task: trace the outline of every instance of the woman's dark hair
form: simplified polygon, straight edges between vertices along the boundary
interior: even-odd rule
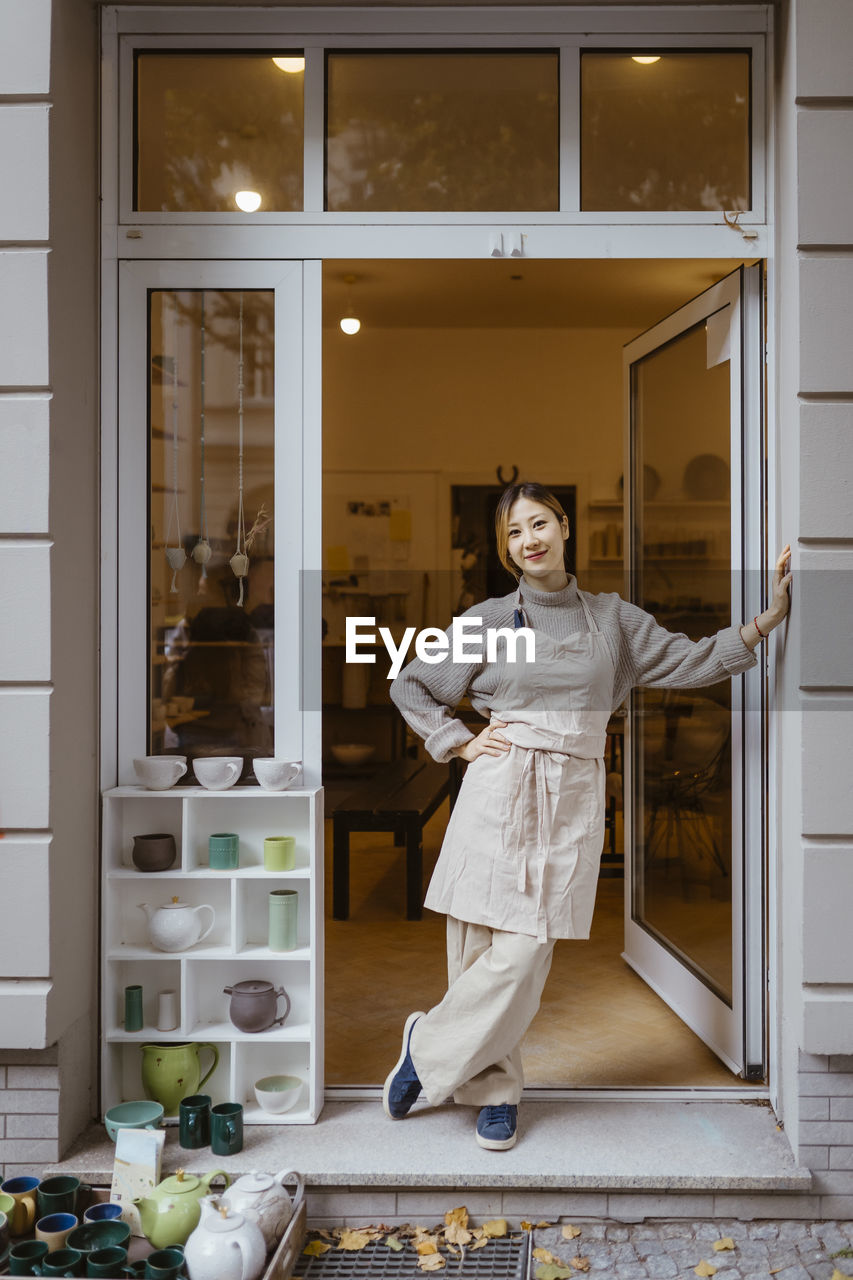
[[[521,576],[522,570],[512,559],[508,551],[508,534],[512,509],[517,499],[523,497],[547,507],[554,515],[561,526],[564,520],[568,523],[568,518],[560,502],[552,492],[537,482],[527,482],[508,486],[500,497],[495,516],[495,529],[498,555],[503,566],[518,580]],[[566,563],[566,552],[564,548],[564,563]]]

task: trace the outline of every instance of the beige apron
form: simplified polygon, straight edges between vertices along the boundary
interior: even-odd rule
[[[468,765],[425,900],[426,907],[471,923],[543,938],[588,938],[591,923],[604,833],[606,728],[612,705],[615,668],[605,637],[598,629],[582,593],[578,593],[590,631],[559,641],[536,632],[534,662],[524,660],[524,643],[518,644],[516,663],[498,659],[498,682],[491,704],[492,719],[507,722],[499,731],[514,745],[498,758],[483,754]],[[516,628],[523,622],[521,589],[516,598]]]

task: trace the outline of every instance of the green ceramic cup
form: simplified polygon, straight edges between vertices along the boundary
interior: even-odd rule
[[[11,1229],[12,1219],[16,1209],[16,1201],[12,1194],[0,1193],[0,1214],[4,1214],[8,1221]]]
[[[54,1251],[33,1267],[33,1274],[45,1277],[73,1277],[82,1275],[83,1264],[83,1256],[79,1250],[67,1246]]]
[[[295,836],[269,836],[264,839],[264,870],[276,872],[293,870],[295,863]]]
[[[17,1277],[34,1275],[34,1266],[40,1264],[49,1252],[49,1246],[46,1240],[26,1240],[13,1245],[10,1251],[8,1260],[9,1274]]]
[[[86,1277],[103,1277],[112,1280],[121,1275],[122,1268],[127,1264],[127,1249],[117,1245],[112,1245],[92,1252],[87,1256],[85,1273]]]
[[[222,1103],[211,1108],[211,1151],[218,1155],[235,1155],[243,1149],[243,1106],[238,1103]]]
[[[71,1175],[58,1175],[42,1180],[37,1190],[37,1211],[38,1217],[59,1213],[75,1214],[79,1193],[84,1187],[80,1179]]]
[[[269,930],[268,945],[270,950],[280,952],[295,950],[298,944],[298,891],[279,889],[269,893]]]
[[[239,836],[234,833],[216,833],[209,836],[209,864],[211,869],[218,870],[233,870],[239,868]]]
[[[85,1255],[110,1246],[119,1246],[127,1248],[131,1233],[130,1225],[119,1218],[97,1222],[85,1223],[75,1228],[67,1238],[67,1245],[78,1250]]]
[[[184,1255],[183,1250],[175,1247],[167,1247],[153,1252],[146,1257],[144,1275],[147,1280],[176,1280],[179,1273],[184,1263]]]

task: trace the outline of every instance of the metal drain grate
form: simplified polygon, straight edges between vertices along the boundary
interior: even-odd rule
[[[374,1242],[359,1251],[333,1249],[318,1257],[298,1256],[293,1276],[311,1280],[400,1280],[422,1280],[427,1274],[419,1269],[417,1255],[409,1247],[397,1253],[381,1243]],[[440,1251],[448,1264],[442,1269],[431,1274],[439,1280],[525,1280],[528,1270],[529,1233],[521,1240],[495,1239],[485,1248],[456,1257],[444,1250]]]

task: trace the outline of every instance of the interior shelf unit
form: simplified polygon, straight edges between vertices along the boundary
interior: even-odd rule
[[[322,788],[295,788],[273,793],[251,786],[216,792],[195,786],[159,791],[124,785],[106,792],[103,801],[102,982],[102,1112],[121,1101],[143,1099],[141,1044],[211,1042],[219,1052],[219,1064],[202,1089],[216,1102],[241,1101],[246,1124],[315,1123],[323,1104],[323,955]],[[207,902],[215,911],[214,929],[194,946],[179,952],[160,952],[149,943],[147,916],[139,904],[161,907],[176,897],[194,907]],[[246,979],[266,979],[286,989],[292,1006],[284,1024],[259,1033],[240,1032],[229,1020],[230,998],[222,989]],[[285,953],[268,949],[268,892],[282,887],[298,891],[297,948]],[[261,1111],[254,1096],[254,1081],[270,1074],[296,1074],[304,1080],[300,1097],[292,1110],[277,1115]],[[172,833],[178,851],[172,867],[162,872],[140,872],[131,859],[135,834]],[[274,834],[295,836],[295,866],[290,871],[266,871],[263,864],[263,838]],[[226,831],[240,835],[239,868],[226,871],[209,868],[208,837]],[[127,1032],[124,1027],[124,988],[135,983],[143,987],[143,1030]],[[178,993],[180,1022],[172,1032],[157,1029],[158,992],[171,989]],[[210,1062],[210,1052],[201,1051],[202,1076]]]

